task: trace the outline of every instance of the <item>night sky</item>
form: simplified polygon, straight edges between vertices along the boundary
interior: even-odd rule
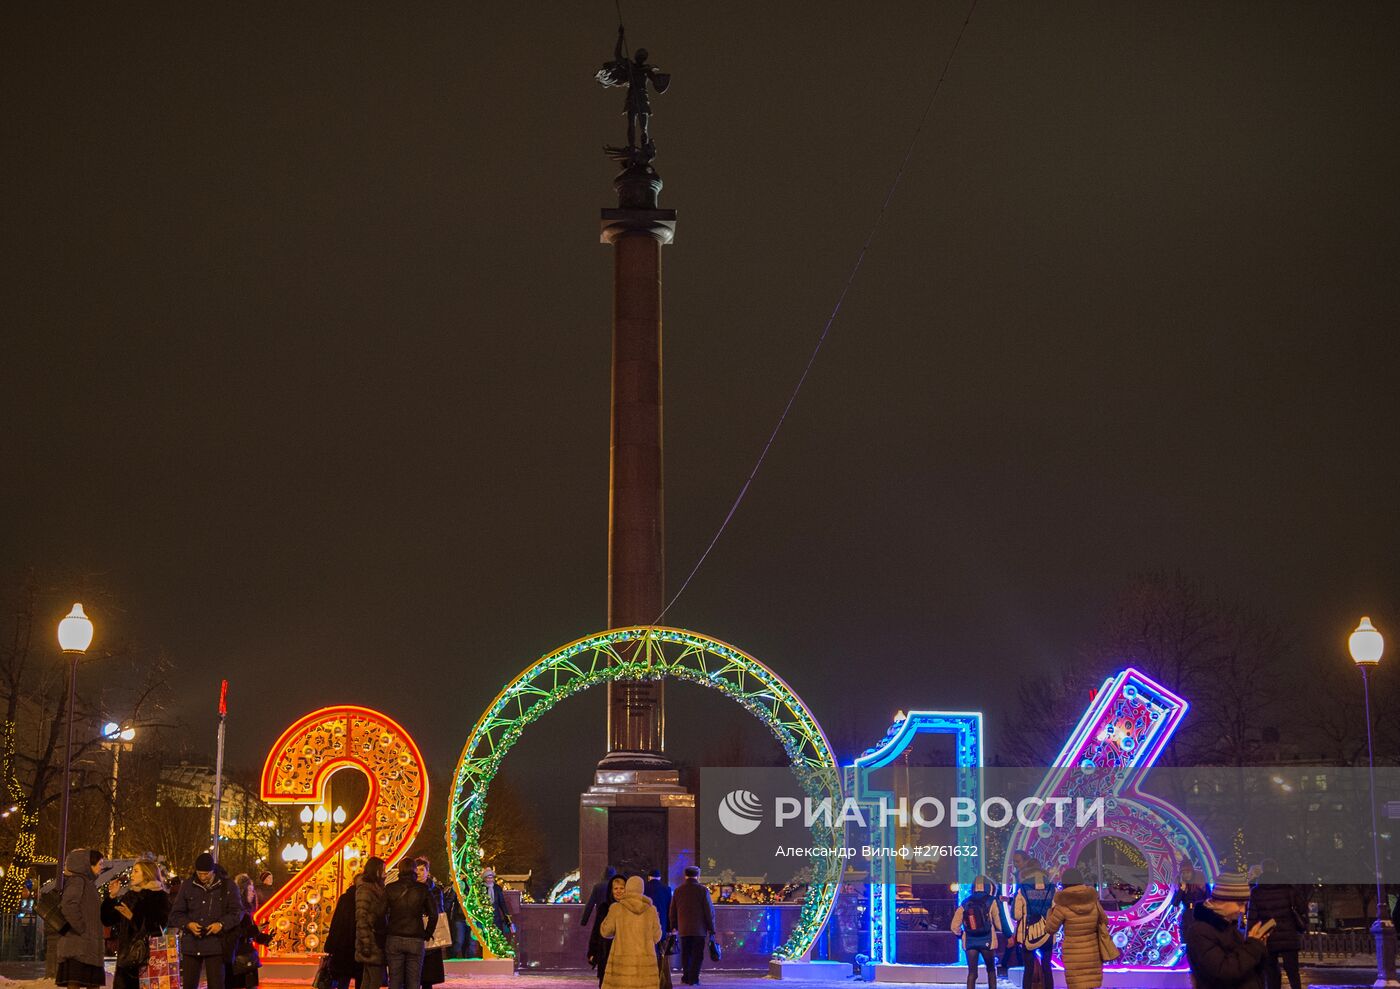
[[[602,143],[623,143],[622,90],[602,90],[591,77],[613,49],[615,8],[601,1],[566,4],[7,5],[0,28],[4,349],[0,349],[0,567],[97,575],[123,610],[93,614],[99,630],[171,654],[178,715],[208,718],[222,675],[232,680],[231,759],[257,765],[281,728],[314,705],[368,702],[401,719],[445,772],[490,696],[533,658],[605,624],[610,251],[598,243],[598,208],[614,204]],[[1358,615],[1400,634],[1400,448],[1395,330],[1400,319],[1400,6],[1389,4],[982,3],[976,11],[864,268],[764,470],[707,564],[667,619],[741,646],[776,668],[825,720],[874,741],[899,706],[986,707],[994,746],[1019,676],[1074,662],[1112,595],[1136,572],[1176,569],[1290,624],[1295,667],[1337,670]],[[867,233],[968,8],[964,3],[632,3],[623,3],[630,39],[675,79],[653,106],[663,206],[680,210],[676,242],[665,250],[667,567],[674,589],[713,534],[780,412]],[[562,820],[604,745],[598,692],[559,709],[550,731],[582,733],[567,755],[535,738],[506,770],[559,787]],[[668,716],[676,754],[697,759],[744,715],[677,689]]]

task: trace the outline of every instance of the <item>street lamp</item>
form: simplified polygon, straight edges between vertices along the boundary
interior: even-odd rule
[[[1372,987],[1400,987],[1396,974],[1396,946],[1394,925],[1387,916],[1379,844],[1375,798],[1374,759],[1369,694],[1368,671],[1379,663],[1384,649],[1384,639],[1368,617],[1362,617],[1358,626],[1349,637],[1349,651],[1363,678],[1370,778],[1370,803],[1376,888],[1376,919],[1371,928],[1375,944],[1377,960],[1377,977]]]
[[[109,748],[113,753],[112,799],[109,817],[109,837],[107,851],[110,856],[116,857],[116,834],[117,820],[116,815],[119,774],[119,760],[122,749],[129,747],[135,735],[135,729],[129,726],[124,728],[115,722],[108,722],[104,727],[102,733],[102,744],[104,748]]]
[[[73,746],[73,730],[76,676],[79,661],[91,644],[94,633],[93,624],[85,614],[81,603],[74,603],[69,614],[59,622],[57,631],[60,648],[69,659],[66,733],[67,737],[64,766],[59,850],[58,854],[59,866],[55,887],[61,891],[64,884],[63,863],[66,857],[68,840]]]

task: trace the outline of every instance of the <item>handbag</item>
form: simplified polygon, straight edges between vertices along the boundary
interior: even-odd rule
[[[116,957],[116,966],[123,968],[139,968],[147,964],[150,954],[150,941],[143,933],[137,932],[130,937],[127,943],[118,953]]]
[[[663,956],[667,956],[675,954],[678,944],[678,934],[675,932],[671,932],[663,939],[661,952]]]
[[[445,913],[439,913],[433,934],[425,943],[425,950],[431,950],[445,948],[451,946],[453,942],[450,923]]]
[[[721,961],[722,957],[722,950],[712,931],[708,936],[708,953],[711,960],[716,963]]]
[[[62,936],[72,930],[71,926],[63,915],[61,908],[61,893],[55,889],[36,898],[34,911],[44,922],[47,936],[52,937]]]
[[[1099,924],[1096,931],[1099,952],[1103,962],[1110,962],[1116,960],[1121,954],[1120,950],[1113,940],[1107,928],[1106,917],[1100,909]]]
[[[314,989],[329,989],[332,983],[331,966],[331,956],[327,954],[320,959],[311,984]]]
[[[174,931],[148,938],[148,962],[141,972],[140,983],[141,989],[176,989],[179,985],[179,968],[180,960],[178,936]]]

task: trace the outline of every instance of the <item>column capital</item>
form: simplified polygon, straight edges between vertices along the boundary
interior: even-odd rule
[[[663,245],[671,243],[674,237],[677,214],[675,210],[635,208],[602,208],[601,213],[600,243],[612,244],[624,234],[634,232],[645,232],[656,238]]]

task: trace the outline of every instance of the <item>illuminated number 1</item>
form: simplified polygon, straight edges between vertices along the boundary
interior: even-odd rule
[[[310,713],[288,728],[270,751],[262,773],[261,799],[268,804],[319,804],[324,801],[329,778],[347,767],[364,773],[370,784],[365,807],[256,913],[256,922],[269,925],[272,940],[266,951],[271,956],[321,953],[336,899],[370,856],[378,856],[390,865],[412,845],[423,823],[428,803],[428,783],[421,752],[403,727],[383,714],[359,706],[335,706]]]

